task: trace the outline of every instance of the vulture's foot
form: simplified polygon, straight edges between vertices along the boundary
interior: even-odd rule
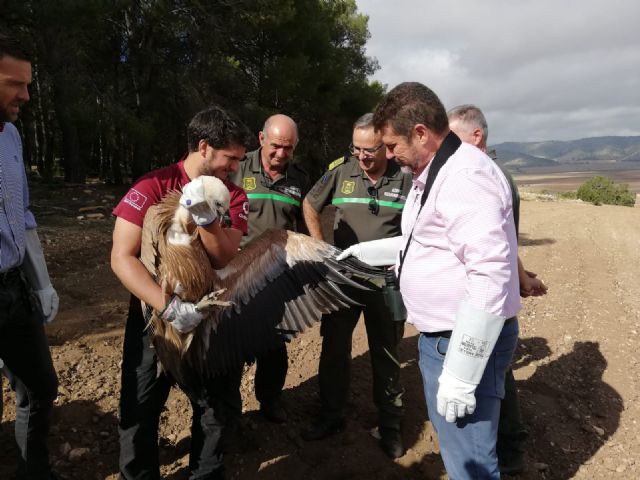
[[[222,289],[209,293],[200,299],[196,306],[201,312],[206,313],[211,310],[217,307],[228,307],[233,305],[233,302],[227,301],[218,300],[218,297],[224,293],[227,289]]]

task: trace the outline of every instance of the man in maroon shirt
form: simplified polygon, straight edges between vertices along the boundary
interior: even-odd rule
[[[144,216],[149,207],[160,201],[168,191],[180,190],[193,179],[202,175],[216,176],[222,180],[230,191],[230,225],[227,229],[220,221],[202,222],[196,219],[200,236],[214,268],[223,268],[237,253],[242,236],[247,234],[248,202],[245,192],[227,180],[229,173],[237,170],[239,161],[244,157],[251,133],[240,121],[219,107],[213,107],[196,114],[189,124],[187,133],[189,152],[183,160],[145,175],[137,181],[112,212],[116,216],[111,257],[112,269],[122,283],[132,294],[126,326],[123,350],[120,407],[120,474],[123,479],[160,478],[158,454],[158,425],[161,411],[169,394],[171,382],[163,373],[158,374],[157,359],[152,347],[139,300],[162,312],[169,301],[139,259]],[[208,386],[207,399],[187,391],[193,409],[192,432],[189,467],[191,479],[217,479],[223,476],[220,436],[226,412],[237,407],[233,384],[226,376],[219,376]],[[189,316],[189,304],[182,302],[182,308],[173,312],[172,323],[183,325],[186,321],[194,329],[192,311]],[[184,311],[187,316],[179,318]]]

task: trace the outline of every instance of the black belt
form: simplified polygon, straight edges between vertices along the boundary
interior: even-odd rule
[[[451,338],[452,330],[445,330],[447,331],[426,332],[422,332],[420,333],[426,337],[436,337]],[[504,326],[506,326],[515,321],[517,317],[512,317],[506,320],[505,321]]]
[[[421,332],[422,335],[426,337],[439,337],[450,338],[452,333],[452,330],[448,330],[446,331],[426,332]]]
[[[4,272],[0,272],[0,286],[9,286],[14,285],[21,280],[21,273],[19,267],[14,267]]]

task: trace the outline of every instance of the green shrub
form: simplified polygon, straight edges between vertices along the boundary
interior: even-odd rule
[[[624,184],[615,184],[611,179],[601,176],[597,176],[590,179],[580,186],[577,192],[577,198],[598,205],[604,204],[629,206],[633,207],[635,203],[635,195],[628,190],[628,185]]]
[[[575,191],[565,191],[567,192],[562,192],[559,194],[560,198],[565,199],[571,200],[575,200],[577,197],[577,192]]]

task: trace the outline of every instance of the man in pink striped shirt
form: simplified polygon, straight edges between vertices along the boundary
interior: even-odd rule
[[[449,477],[453,479],[499,479],[500,475],[495,447],[501,399],[504,395],[504,377],[517,342],[518,326],[515,317],[520,308],[517,266],[517,244],[509,184],[497,165],[479,149],[464,143],[449,130],[447,113],[437,96],[423,84],[404,83],[390,90],[374,114],[374,127],[382,132],[388,156],[414,175],[413,187],[407,198],[402,217],[402,237],[392,241],[377,241],[356,245],[347,251],[370,263],[386,249],[400,249],[396,267],[409,320],[421,333],[419,339],[419,360],[430,419],[439,437],[441,452]]]

